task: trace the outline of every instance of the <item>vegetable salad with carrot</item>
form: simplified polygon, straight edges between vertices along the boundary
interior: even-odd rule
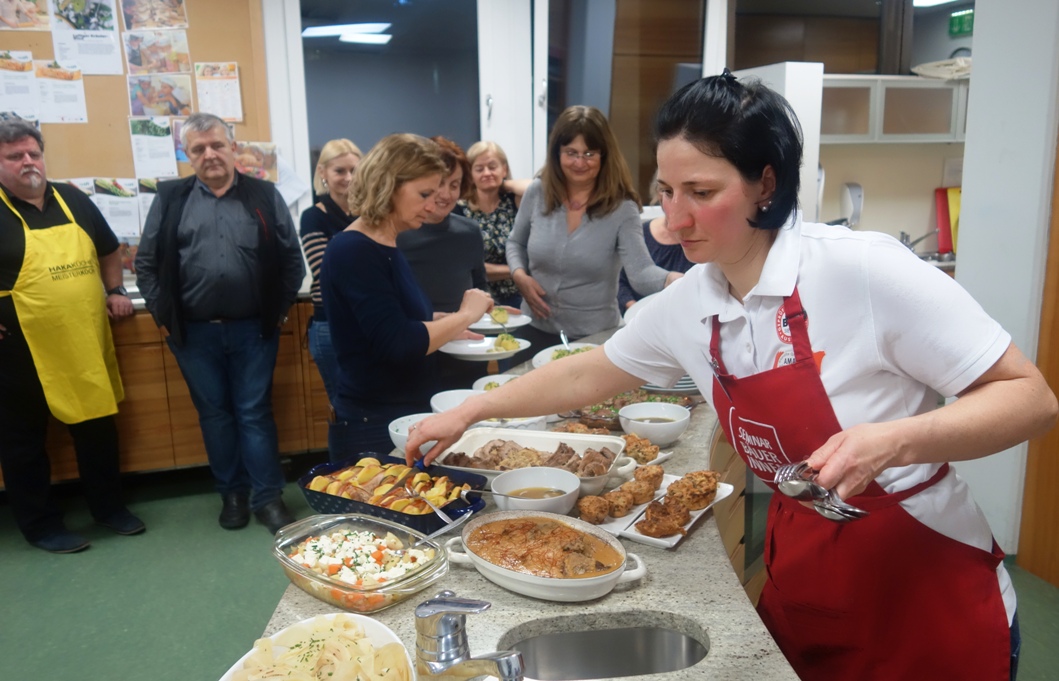
[[[316,537],[311,537],[300,543],[290,555],[292,560],[321,575],[362,588],[375,588],[402,577],[429,563],[435,556],[434,549],[429,547],[404,550],[402,542],[390,532],[381,537],[370,531],[343,530]]]

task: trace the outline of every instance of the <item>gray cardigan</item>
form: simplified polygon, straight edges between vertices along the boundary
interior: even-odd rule
[[[524,195],[506,246],[507,261],[513,274],[517,269],[525,269],[546,291],[545,302],[552,308],[549,319],[535,319],[531,325],[542,331],[556,334],[561,329],[575,339],[616,327],[621,319],[617,302],[618,277],[623,266],[634,288],[646,295],[659,291],[664,287],[667,271],[654,264],[646,247],[636,204],[626,199],[614,212],[599,218],[584,217],[574,232],[568,233],[565,207],[560,207],[547,216],[543,212],[543,191],[539,178],[531,184]],[[530,314],[529,305],[523,301],[522,312]]]

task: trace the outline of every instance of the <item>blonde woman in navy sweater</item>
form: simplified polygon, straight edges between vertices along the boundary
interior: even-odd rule
[[[436,209],[435,203],[440,184],[447,171],[435,142],[417,135],[401,134],[385,137],[366,155],[357,169],[350,197],[350,210],[360,216],[347,229],[333,237],[325,252],[320,279],[322,296],[339,365],[334,409],[337,420],[329,428],[329,451],[333,462],[367,451],[388,452],[393,448],[386,428],[391,420],[404,415],[429,410],[429,400],[437,386],[432,354],[445,343],[465,336],[468,327],[494,306],[491,297],[480,289],[469,289],[457,311],[434,321],[432,307],[396,244],[397,234],[420,227]]]

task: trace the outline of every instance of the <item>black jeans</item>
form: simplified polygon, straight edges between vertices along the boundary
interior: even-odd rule
[[[26,539],[32,542],[64,529],[62,510],[51,495],[50,464],[45,447],[50,411],[27,345],[19,332],[13,330],[0,341],[0,460],[8,497],[16,522]],[[118,433],[114,416],[107,416],[67,426],[73,439],[81,482],[91,514],[99,520],[123,508],[119,475]]]

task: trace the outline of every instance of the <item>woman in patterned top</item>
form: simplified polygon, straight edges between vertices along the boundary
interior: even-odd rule
[[[505,251],[507,239],[511,231],[522,193],[514,193],[505,181],[510,172],[505,152],[495,142],[479,141],[468,148],[467,157],[471,165],[472,190],[470,198],[458,202],[454,212],[477,222],[481,229],[485,247],[486,272],[491,294],[498,305],[520,307],[522,300],[521,296],[511,277],[511,272],[507,264]]]
[[[361,150],[349,139],[334,139],[323,146],[317,165],[313,182],[314,192],[322,198],[313,206],[304,211],[301,217],[300,233],[304,251],[312,276],[311,295],[314,311],[308,326],[309,349],[321,375],[329,400],[333,405],[338,367],[320,291],[320,274],[325,248],[332,237],[352,223],[355,217],[348,212],[348,193],[353,174],[362,156]]]

